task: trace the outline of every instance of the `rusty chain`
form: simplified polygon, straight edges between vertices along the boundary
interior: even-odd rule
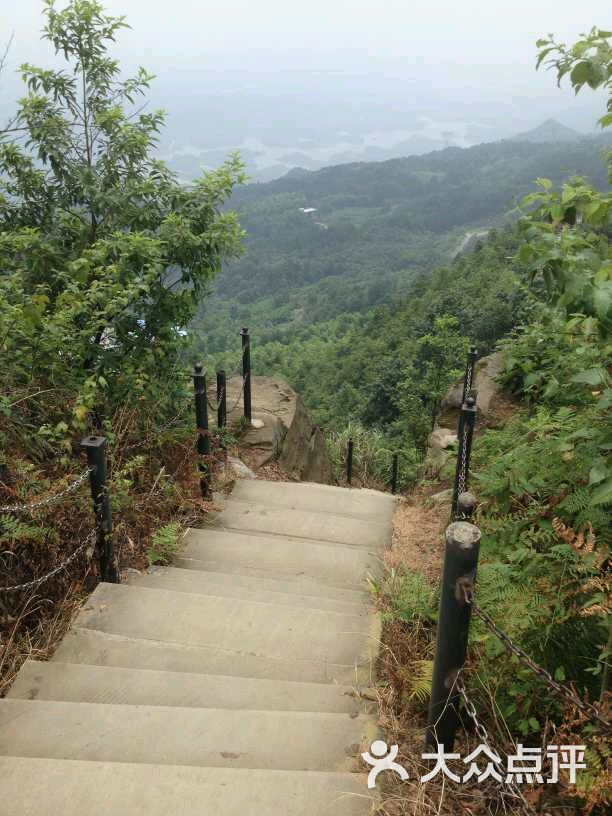
[[[545,669],[537,664],[533,660],[522,648],[512,641],[509,635],[498,626],[488,613],[483,610],[475,601],[473,591],[467,587],[462,586],[466,603],[470,604],[474,613],[485,625],[502,643],[507,650],[518,658],[521,664],[528,668],[545,682],[555,693],[603,726],[609,732],[612,728],[610,722],[603,718],[596,707],[583,701],[567,687],[554,680],[551,674]]]
[[[59,501],[67,495],[77,490],[91,473],[92,468],[87,468],[80,476],[63,490],[57,493],[40,500],[29,503],[20,504],[5,506],[0,506],[0,514],[18,514],[30,512],[39,508],[53,504]]]
[[[461,674],[458,674],[456,681],[456,686],[462,698],[466,710],[474,725],[476,733],[481,742],[489,751],[489,755],[493,754],[498,757],[500,756],[499,752],[495,751],[491,748],[490,739],[488,732],[485,726],[480,722],[474,705],[469,698]],[[513,793],[513,798],[517,798],[520,802],[521,808],[525,816],[532,816],[533,812],[519,787],[517,782],[513,780],[508,784]],[[502,796],[507,795],[508,791],[501,791]]]
[[[37,587],[68,567],[87,547],[91,546],[96,539],[97,534],[97,530],[92,530],[82,544],[63,562],[46,575],[21,584],[10,587],[0,587],[0,594],[7,594],[26,590]]]

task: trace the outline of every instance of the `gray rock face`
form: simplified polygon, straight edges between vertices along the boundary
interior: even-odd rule
[[[241,444],[257,452],[257,468],[277,458],[283,470],[299,480],[328,484],[332,482],[332,468],[322,432],[312,422],[305,408],[302,398],[283,380],[277,378],[252,376],[252,405],[253,421],[241,437]],[[243,406],[241,397],[242,379],[234,376],[227,384],[229,408],[234,408],[228,414],[228,424],[237,424],[242,416]]]
[[[457,434],[453,431],[444,427],[438,427],[429,435],[427,452],[423,466],[423,476],[426,478],[437,478],[448,462],[454,457],[458,440]]]
[[[428,497],[428,502],[429,502],[437,506],[439,506],[447,504],[451,505],[453,494],[453,490],[454,489],[450,488],[439,492]]]
[[[496,352],[479,360],[476,365],[475,386],[478,393],[477,405],[479,412],[485,417],[491,412],[491,403],[500,391],[502,386],[496,381],[503,369],[503,356],[501,352]],[[463,377],[450,388],[443,400],[441,406],[441,413],[444,418],[443,424],[448,424],[447,418],[454,412],[458,412],[460,408],[463,389]]]
[[[238,479],[256,479],[255,473],[240,459],[233,457],[228,457],[228,464],[231,469]]]
[[[328,484],[332,482],[332,468],[323,434],[319,427],[314,426],[307,413],[301,397],[293,392],[295,396],[295,408],[291,424],[287,429],[279,459],[279,463],[282,468],[302,480]]]
[[[458,444],[458,438],[456,433],[446,428],[437,428],[429,435],[428,445],[430,449],[437,450],[446,450],[454,445]]]

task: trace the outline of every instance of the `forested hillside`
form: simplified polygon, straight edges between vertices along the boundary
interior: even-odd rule
[[[140,106],[153,78],[143,69],[127,80],[107,51],[127,25],[93,0],[46,1],[43,32],[55,68],[23,65],[24,94],[0,139],[0,693],[4,694],[27,655],[47,656],[91,586],[106,576],[104,542],[114,540],[117,572],[172,558],[183,525],[203,524],[211,506],[207,478],[216,479],[215,454],[226,478],[227,455],[249,424],[248,410],[234,426],[211,432],[206,423],[205,388],[198,392],[197,430],[190,379],[194,362],[236,370],[240,325],[252,329],[254,372],[284,375],[302,394],[316,422],[323,426],[339,475],[348,435],[356,438],[356,481],[383,487],[392,452],[401,455],[400,492],[424,509],[423,457],[446,391],[462,371],[470,344],[482,355],[499,348],[508,413],[493,426],[479,425],[467,478],[479,501],[473,518],[483,534],[475,597],[527,655],[580,698],[578,707],[509,654],[498,634],[474,620],[464,683],[496,747],[507,755],[519,746],[586,745],[587,766],[575,785],[562,771],[559,784],[525,787],[530,799],[506,807],[499,785],[491,795],[460,786],[455,806],[442,810],[443,790],[431,809],[404,793],[395,813],[531,813],[604,815],[609,797],[609,705],[612,592],[609,567],[612,538],[612,255],[610,251],[612,155],[605,138],[555,144],[501,142],[389,162],[348,165],[311,173],[297,170],[274,183],[246,186],[238,156],[185,187],[154,155],[165,117]],[[403,684],[380,687],[385,723],[429,695],[439,581],[405,557],[378,587],[387,622],[399,625],[402,645],[396,656],[385,641],[383,650]],[[601,127],[612,126],[612,33],[594,29],[573,47],[542,39],[539,61],[579,91],[586,87],[609,93]],[[109,481],[96,492],[95,518],[86,491],[82,438],[106,437]],[[448,485],[449,473],[441,469],[435,491]],[[467,232],[483,234],[462,253]],[[584,702],[598,705],[596,721]],[[244,229],[246,252],[238,257]]]
[[[359,313],[407,294],[414,277],[449,262],[458,250],[468,230],[491,228],[514,216],[521,197],[534,189],[534,179],[545,176],[557,184],[574,173],[587,177],[598,189],[606,185],[606,173],[601,158],[606,139],[585,139],[576,143],[537,144],[508,141],[480,145],[469,149],[451,148],[419,157],[332,167],[315,172],[295,170],[273,183],[249,185],[236,190],[231,201],[247,233],[243,258],[227,264],[215,281],[213,298],[207,299],[195,324],[205,339],[207,351],[218,352],[229,348],[235,324],[250,325],[259,343],[271,340],[290,341],[299,328],[350,313]]]
[[[509,228],[493,235],[474,252],[458,258],[446,267],[416,275],[404,296],[359,315],[345,315],[317,325],[297,328],[290,343],[270,342],[254,346],[254,358],[257,369],[286,375],[303,395],[316,420],[329,430],[342,427],[350,420],[378,426],[421,449],[430,430],[439,399],[454,375],[463,366],[468,343],[476,343],[483,355],[522,318],[530,301],[519,266],[512,259],[518,245],[515,229]]]

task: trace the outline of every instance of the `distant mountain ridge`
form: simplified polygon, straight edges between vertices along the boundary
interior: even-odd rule
[[[589,137],[564,125],[551,117],[536,127],[528,131],[523,132],[513,137],[512,141],[518,141],[536,143],[559,143],[578,142]]]
[[[207,300],[201,318],[209,351],[215,353],[230,348],[235,339],[229,328],[237,324],[251,327],[261,344],[270,341],[285,342],[306,327],[347,314],[361,314],[382,303],[392,302],[408,291],[415,276],[448,264],[459,252],[478,244],[471,236],[504,224],[516,214],[515,208],[523,196],[534,190],[537,177],[549,178],[556,186],[573,174],[584,176],[600,189],[607,187],[607,172],[600,153],[610,140],[604,134],[567,142],[546,143],[506,140],[465,148],[451,147],[424,155],[384,161],[341,164],[310,172],[299,167],[277,180],[246,185],[236,190],[228,206],[238,211],[240,222],[247,234],[244,256],[225,265],[215,280],[212,297]]]

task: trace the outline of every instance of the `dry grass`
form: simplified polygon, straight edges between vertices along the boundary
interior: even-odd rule
[[[392,569],[408,569],[422,574],[430,580],[436,579],[440,574],[444,550],[443,543],[443,533],[449,519],[449,505],[437,506],[425,503],[423,493],[416,491],[401,501],[395,513],[392,546],[385,556],[386,565]]]
[[[83,581],[70,586],[63,599],[57,602],[32,593],[25,600],[16,618],[7,633],[6,640],[0,647],[0,698],[7,693],[22,665],[28,659],[43,661],[50,659],[69,627],[71,622],[86,599],[87,593]],[[30,616],[35,616],[36,624],[31,627],[27,625]]]

